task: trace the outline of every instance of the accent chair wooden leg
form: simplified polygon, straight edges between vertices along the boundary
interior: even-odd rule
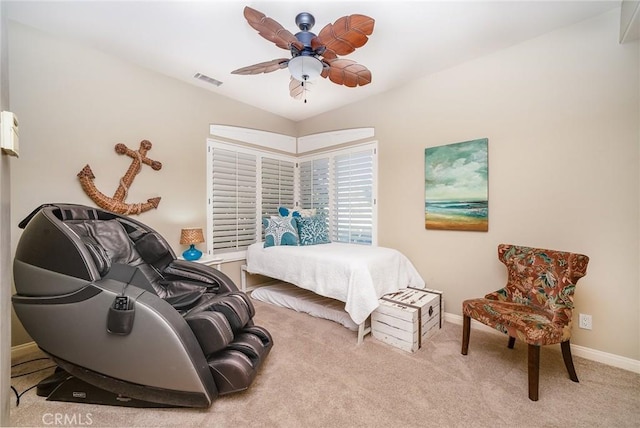
[[[462,355],[467,355],[468,351],[469,340],[470,334],[470,321],[471,321],[469,316],[463,315],[463,334],[462,347],[461,351]]]
[[[568,372],[570,379],[575,382],[579,382],[574,366],[571,353],[570,346],[570,341],[561,342],[561,348],[564,362]]]
[[[513,337],[509,336],[508,344],[508,348],[513,350],[515,342],[515,337]]]
[[[532,344],[528,344],[528,377],[529,399],[533,401],[538,401],[539,371],[540,347]]]

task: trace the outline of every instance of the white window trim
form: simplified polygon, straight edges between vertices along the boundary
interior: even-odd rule
[[[281,134],[253,129],[237,127],[225,125],[218,125],[212,124],[210,127],[210,134],[217,137],[226,138],[271,149],[280,150],[289,153],[295,156],[297,152],[297,138]]]

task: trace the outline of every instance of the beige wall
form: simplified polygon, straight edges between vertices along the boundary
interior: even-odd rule
[[[159,208],[140,215],[138,219],[150,225],[166,238],[178,253],[185,249],[179,245],[180,227],[198,225],[206,227],[206,163],[205,152],[210,122],[256,128],[295,136],[295,124],[289,120],[121,61],[93,50],[61,41],[29,28],[12,22],[10,26],[9,62],[11,75],[12,106],[20,121],[21,158],[11,160],[13,243],[14,248],[21,233],[16,224],[40,204],[48,202],[68,202],[95,205],[82,191],[76,175],[86,163],[90,165],[96,177],[95,183],[104,194],[113,195],[119,180],[130,164],[131,159],[115,154],[114,145],[121,142],[136,150],[141,140],[148,139],[154,145],[147,157],[163,162],[162,170],[156,172],[145,166],[132,184],[127,198],[127,202],[139,202],[155,196],[162,196]],[[30,340],[15,317],[12,344],[19,344]],[[239,267],[234,265],[229,273],[239,284]]]
[[[588,275],[577,284],[576,311],[593,315],[593,331],[574,329],[573,343],[630,358],[640,359],[639,201],[640,191],[638,44],[617,45],[618,11],[602,16],[402,86],[377,97],[297,124],[89,50],[67,44],[15,24],[10,27],[10,53],[12,105],[21,119],[23,154],[12,166],[12,217],[15,223],[36,206],[49,201],[91,203],[80,189],[75,175],[86,162],[92,165],[98,187],[109,195],[129,163],[112,151],[116,141],[135,147],[144,138],[155,144],[149,156],[165,163],[160,173],[145,169],[135,181],[128,200],[138,200],[159,195],[164,197],[158,210],[138,217],[161,232],[178,251],[178,229],[186,224],[205,224],[205,165],[204,150],[209,122],[236,125],[300,136],[337,129],[374,126],[379,143],[379,244],[400,249],[411,259],[431,287],[445,291],[446,312],[460,315],[461,301],[501,287],[505,281],[504,267],[496,260],[496,244],[508,242],[582,252],[591,257]],[[486,233],[424,230],[424,148],[482,137],[489,138],[490,202],[490,231]],[[14,335],[13,344],[27,340],[21,329]],[[14,229],[14,245],[20,232]]]
[[[11,252],[10,189],[10,161],[6,155],[0,155],[0,318],[0,426],[9,426],[11,388],[10,390],[11,354],[10,338],[11,336],[11,297],[12,293],[11,280]],[[9,96],[8,55],[6,6],[5,2],[0,2],[0,111],[10,110]]]
[[[398,248],[412,260],[430,287],[445,291],[446,312],[461,315],[461,301],[499,288],[505,283],[505,267],[497,261],[496,250],[498,243],[513,243],[586,253],[591,258],[587,276],[579,281],[575,299],[575,322],[579,312],[593,315],[593,331],[574,328],[572,343],[629,358],[640,359],[639,198],[640,95],[638,42],[622,45],[617,43],[619,10],[422,79],[375,97],[300,123],[300,136],[327,130],[327,123],[335,129],[374,126],[379,143],[379,244]],[[485,137],[489,138],[489,233],[424,230],[424,148]]]

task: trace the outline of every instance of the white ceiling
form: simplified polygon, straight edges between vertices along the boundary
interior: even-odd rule
[[[158,72],[296,121],[302,120],[385,91],[421,77],[597,15],[620,6],[620,1],[439,1],[221,1],[19,1],[3,1],[7,2],[7,14],[10,19],[99,50]],[[345,15],[364,14],[376,19],[375,28],[367,44],[346,57],[367,66],[372,72],[372,83],[364,87],[350,88],[337,85],[324,78],[313,83],[305,104],[289,97],[289,74],[286,69],[267,74],[245,76],[229,74],[232,70],[255,63],[291,56],[262,37],[244,20],[243,9],[247,5],[274,19],[294,34],[298,31],[294,21],[297,14],[306,10],[315,16],[316,24],[312,31],[317,34],[326,25]],[[219,88],[193,78],[198,72],[224,82]]]

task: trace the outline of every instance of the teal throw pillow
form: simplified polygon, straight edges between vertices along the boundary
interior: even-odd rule
[[[300,215],[298,212],[283,206],[282,206],[277,209],[281,217],[288,217],[290,216],[293,217],[299,217]]]
[[[298,232],[299,235],[300,245],[312,245],[330,243],[327,220],[325,215],[317,215],[310,217],[303,217],[297,218]]]
[[[263,224],[265,232],[265,236],[264,247],[283,245],[291,245],[295,246],[299,245],[297,222],[296,218],[289,217],[272,216],[268,218],[263,218]]]
[[[299,209],[295,210],[282,206],[278,207],[278,213],[283,217],[294,217],[298,218],[303,217],[310,217],[316,214],[316,209]]]

